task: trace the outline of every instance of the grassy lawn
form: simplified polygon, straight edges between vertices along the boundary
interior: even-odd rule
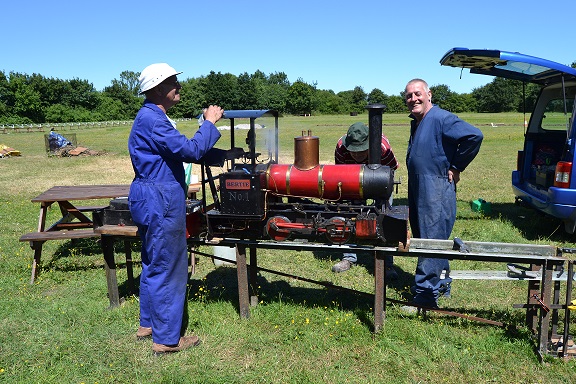
[[[378,334],[371,333],[373,299],[263,272],[258,276],[259,305],[252,308],[249,320],[239,319],[235,268],[214,266],[210,258],[200,256],[188,291],[189,328],[203,339],[201,347],[157,359],[151,355],[151,341],[136,341],[135,332],[138,325],[138,296],[128,295],[122,306],[109,311],[102,252],[96,239],[44,243],[41,273],[33,286],[29,282],[33,250],[17,240],[24,233],[37,229],[39,207],[29,201],[53,185],[126,184],[131,182],[132,170],[126,146],[130,126],[82,128],[71,131],[77,135],[78,145],[102,152],[101,156],[49,157],[45,151],[43,132],[0,134],[0,143],[19,150],[23,156],[0,159],[0,306],[0,382],[13,383],[419,383],[437,382],[569,383],[576,373],[576,362],[549,358],[539,364],[529,332],[524,326],[524,312],[511,306],[526,301],[526,282],[454,281],[451,298],[439,301],[442,307],[519,326],[517,333],[464,319],[432,314],[427,319],[405,315],[393,304],[388,304],[384,329]],[[576,248],[576,237],[564,234],[562,223],[515,205],[510,179],[518,150],[522,149],[525,117],[521,114],[462,114],[463,118],[479,127],[486,136],[479,156],[462,175],[458,191],[458,214],[453,236],[476,241],[545,244]],[[329,269],[341,255],[291,251],[259,250],[259,266],[373,294],[373,260],[360,257],[358,266],[345,273],[334,275]],[[308,130],[320,139],[320,162],[332,163],[335,143],[353,122],[367,120],[367,114],[355,116],[280,117],[280,162],[293,162],[293,138]],[[383,115],[384,129],[401,164],[397,174],[402,181],[393,204],[408,204],[405,159],[409,125],[406,115]],[[397,257],[395,261],[401,278],[387,290],[391,299],[404,299],[413,281],[415,259]],[[117,257],[120,294],[128,292],[123,252],[118,243]],[[506,266],[476,262],[454,261],[452,269],[502,269]],[[492,212],[486,216],[471,210],[470,202],[480,197],[492,203]],[[195,131],[195,121],[178,123],[180,130],[190,136]],[[216,146],[228,147],[228,132]],[[133,258],[139,259],[138,244],[134,244]],[[58,212],[51,210],[47,221],[54,220]]]

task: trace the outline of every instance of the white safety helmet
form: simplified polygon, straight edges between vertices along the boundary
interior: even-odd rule
[[[140,91],[139,93],[141,94],[155,87],[162,82],[168,78],[175,75],[181,74],[183,72],[178,72],[172,67],[165,63],[157,63],[147,66],[141,73],[139,79]]]

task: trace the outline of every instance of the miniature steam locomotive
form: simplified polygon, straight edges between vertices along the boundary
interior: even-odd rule
[[[381,117],[383,108],[378,105],[369,110],[370,128],[369,164],[319,165],[319,140],[309,131],[294,139],[294,164],[278,164],[278,113],[268,110],[225,111],[224,118],[230,119],[231,147],[235,147],[235,134],[234,123],[236,119],[250,119],[246,140],[248,150],[238,158],[232,160],[230,168],[215,176],[210,165],[202,164],[202,199],[189,202],[190,210],[188,232],[192,236],[248,239],[252,240],[269,239],[277,241],[294,240],[339,244],[349,243],[360,244],[391,245],[408,244],[408,208],[404,206],[393,207],[389,202],[394,186],[394,171],[389,167],[380,165],[380,140],[382,129]],[[256,118],[271,118],[273,127],[264,127],[255,123]],[[257,141],[256,130],[265,132],[263,150],[259,152],[261,143]]]
[[[381,121],[382,109],[377,106],[369,110],[369,164],[319,164],[319,139],[309,131],[294,139],[294,162],[290,164],[278,164],[278,113],[270,110],[248,110],[226,111],[223,117],[230,120],[230,134],[231,148],[235,148],[236,134],[235,119],[246,119],[250,121],[245,142],[249,149],[230,161],[228,170],[216,175],[213,171],[214,165],[203,162],[201,166],[201,199],[187,199],[187,234],[189,238],[198,240],[217,238],[284,241],[289,240],[336,244],[352,243],[362,245],[369,244],[408,247],[408,208],[404,206],[392,206],[389,202],[395,185],[393,169],[380,165]],[[133,225],[126,197],[110,201],[110,206],[98,212],[95,218],[95,225]],[[271,120],[271,127],[255,123],[256,118]],[[264,132],[264,140],[258,142],[256,132]]]

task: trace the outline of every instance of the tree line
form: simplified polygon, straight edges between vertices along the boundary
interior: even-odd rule
[[[404,100],[404,91],[397,95],[387,95],[376,87],[368,93],[358,86],[351,90],[336,93],[331,90],[318,89],[316,84],[310,84],[301,79],[291,83],[284,72],[266,74],[258,70],[252,74],[244,73],[237,76],[229,73],[211,72],[206,76],[181,80],[181,102],[171,110],[171,118],[191,118],[199,115],[203,107],[212,104],[217,104],[228,110],[237,109],[273,109],[282,114],[336,114],[363,113],[367,104],[379,103],[386,105],[385,113],[408,113]],[[21,73],[0,71],[0,124],[62,123],[73,122],[95,122],[133,119],[143,102],[143,96],[138,94],[138,72],[125,71],[101,91],[97,91],[89,81],[80,79],[63,80],[45,77],[39,74],[28,75]],[[434,103],[445,109],[455,113],[466,112],[505,112],[531,110],[539,91],[539,86],[495,77],[491,82],[468,93],[459,94],[450,90],[449,86],[443,84],[431,86]],[[576,61],[571,66],[576,67]]]

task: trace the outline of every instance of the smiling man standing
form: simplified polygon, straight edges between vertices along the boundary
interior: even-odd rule
[[[468,166],[478,153],[483,139],[483,134],[479,129],[460,119],[455,115],[432,104],[432,94],[426,82],[421,79],[412,79],[405,87],[405,98],[412,120],[406,160],[408,173],[409,220],[413,238],[448,239],[454,226],[456,215],[456,185],[460,179],[460,174]],[[415,274],[415,294],[412,302],[418,305],[435,308],[441,290],[449,290],[451,279],[440,280],[443,269],[449,271],[449,262],[445,259],[419,257]]]
[[[137,338],[152,337],[154,354],[180,351],[200,343],[198,336],[184,336],[184,312],[188,274],[188,265],[186,235],[186,183],[183,162],[197,162],[208,153],[221,136],[214,124],[223,116],[223,109],[217,106],[211,106],[205,110],[203,123],[191,139],[176,130],[176,123],[166,115],[167,111],[179,102],[181,86],[177,79],[178,72],[166,63],[157,63],[144,68],[139,78],[141,94],[145,94],[146,98],[134,121],[128,140],[128,147],[135,175],[129,191],[129,205],[132,218],[137,225],[142,244],[142,271],[140,279],[140,326],[137,332]]]

